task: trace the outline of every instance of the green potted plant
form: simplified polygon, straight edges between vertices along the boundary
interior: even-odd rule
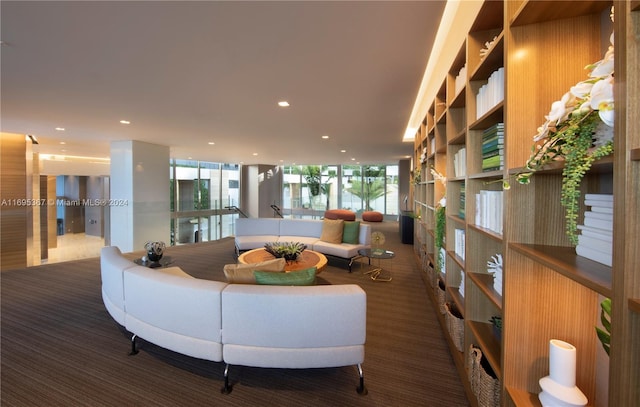
[[[590,71],[589,78],[573,86],[560,100],[553,103],[544,123],[538,129],[530,157],[526,164],[525,170],[515,177],[520,184],[528,184],[532,175],[554,161],[564,160],[562,180],[561,203],[565,210],[567,236],[572,244],[577,244],[577,227],[580,193],[579,187],[584,176],[595,161],[612,153],[613,149],[614,102],[613,93],[614,70],[613,33],[610,37],[611,44],[603,59],[586,67]]]

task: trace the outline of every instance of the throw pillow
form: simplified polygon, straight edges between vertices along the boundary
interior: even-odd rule
[[[355,244],[359,244],[359,237],[360,221],[344,221],[344,227],[342,239],[343,243]]]
[[[253,272],[257,284],[268,285],[278,285],[301,286],[315,285],[316,275],[316,267],[284,273],[262,272],[257,270]]]
[[[275,272],[280,273],[284,272],[284,268],[286,264],[286,260],[282,257],[277,259],[269,260],[257,263],[247,264],[228,264],[224,266],[224,273],[228,283],[243,284],[255,284],[256,282],[253,272],[255,270],[259,270],[273,273]]]
[[[334,220],[328,219],[324,219],[323,222],[321,235],[320,240],[325,242],[338,244],[342,243],[342,239],[344,226],[344,220],[338,219]]]

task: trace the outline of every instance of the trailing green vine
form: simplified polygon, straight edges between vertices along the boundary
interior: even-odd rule
[[[561,204],[564,208],[566,221],[565,230],[571,244],[578,244],[577,227],[581,196],[580,187],[582,180],[595,161],[613,153],[614,100],[613,95],[614,61],[613,46],[613,34],[611,34],[611,45],[602,60],[586,67],[590,71],[589,78],[573,86],[560,100],[553,103],[544,124],[538,128],[531,154],[527,162],[525,171],[516,175],[516,180],[522,184],[529,184],[534,173],[553,161],[564,160],[561,195]]]
[[[435,225],[435,240],[436,254],[435,252],[436,260],[436,269],[441,273],[444,268],[444,256],[442,256],[441,250],[444,246],[444,241],[446,222],[446,207],[440,206],[436,209],[435,216],[436,220]]]

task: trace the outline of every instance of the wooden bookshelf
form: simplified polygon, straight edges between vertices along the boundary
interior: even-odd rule
[[[548,340],[564,339],[578,348],[577,386],[588,396],[590,406],[640,405],[640,342],[636,339],[640,328],[640,253],[634,245],[640,237],[640,189],[637,181],[640,177],[640,99],[636,90],[640,87],[638,29],[640,25],[640,1],[554,1],[510,0],[483,2],[444,78],[433,78],[436,91],[425,119],[425,135],[433,152],[423,167],[423,176],[429,180],[428,191],[422,191],[415,204],[430,214],[421,226],[428,237],[417,243],[433,263],[435,251],[433,233],[437,203],[445,195],[447,199],[446,234],[446,273],[438,276],[446,283],[446,298],[460,308],[465,320],[465,350],[462,355],[449,343],[472,406],[477,405],[465,367],[470,345],[479,346],[502,384],[502,406],[540,406],[538,380],[548,374]],[[614,194],[614,257],[612,268],[577,255],[564,232],[565,212],[560,204],[563,164],[558,161],[535,173],[528,186],[517,183],[514,176],[522,172],[531,152],[533,138],[553,103],[577,83],[588,78],[585,66],[601,59],[611,29],[615,32],[616,106],[626,107],[616,111],[614,143],[615,154],[595,162],[581,184],[581,192]],[[503,190],[503,229],[501,234],[475,224],[475,195],[484,190]],[[497,123],[505,123],[504,170],[482,172],[482,132]],[[505,99],[477,117],[476,94],[496,69],[505,67]],[[600,319],[600,302],[607,297],[614,301],[611,357],[601,358],[601,347],[594,330]],[[504,257],[502,296],[494,289],[492,276],[487,273],[487,261],[498,252]],[[466,148],[466,175],[455,175],[453,158],[462,148]],[[465,259],[455,253],[454,230],[465,230]],[[501,341],[494,335],[489,319],[494,315],[502,316],[504,327]],[[448,178],[446,188],[427,174],[432,166]],[[466,84],[456,87],[455,78],[466,64]],[[459,214],[462,184],[465,188],[464,218]],[[614,24],[608,18],[612,3],[616,12]],[[458,288],[463,282],[465,290],[463,298]],[[484,56],[479,53],[491,42]]]

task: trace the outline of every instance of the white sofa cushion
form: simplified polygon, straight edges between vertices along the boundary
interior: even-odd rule
[[[358,250],[364,247],[361,245],[357,245],[345,243],[338,244],[334,243],[329,243],[324,241],[318,240],[313,245],[310,249],[327,255],[348,259],[352,258],[358,255]]]
[[[144,339],[163,347],[193,357],[215,361],[222,361],[221,328],[221,292],[228,284],[221,282],[196,279],[186,274],[176,275],[175,269],[168,273],[140,266],[125,270],[124,277],[126,303],[125,328]]]
[[[101,249],[100,263],[101,267],[102,295],[105,306],[112,318],[121,325],[124,325],[125,313],[125,304],[123,274],[124,270],[134,267],[135,263],[123,257],[118,247],[114,246],[108,246]]]
[[[366,335],[366,294],[358,285],[344,285],[298,286],[272,286],[228,285],[222,293],[222,328],[223,356],[226,363],[263,367],[291,368],[334,367],[362,363],[364,359],[364,346]]]

